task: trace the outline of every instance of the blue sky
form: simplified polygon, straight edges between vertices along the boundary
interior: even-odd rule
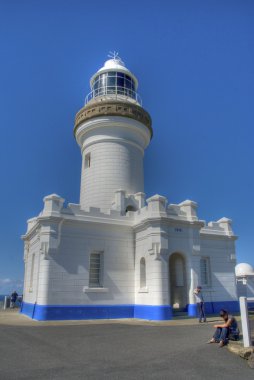
[[[238,262],[248,262],[254,265],[254,178],[253,174],[254,154],[253,144],[254,92],[254,2],[243,0],[221,1],[185,0],[127,1],[115,0],[90,2],[81,0],[10,1],[0,0],[0,91],[1,139],[0,162],[1,183],[0,276],[0,294],[16,288],[20,291],[23,278],[23,244],[19,236],[26,232],[26,220],[38,214],[43,207],[42,198],[49,193],[57,193],[65,198],[67,202],[79,203],[81,155],[73,136],[74,116],[83,105],[84,99],[89,90],[89,78],[103,65],[109,51],[117,50],[129,69],[139,78],[139,91],[143,100],[143,105],[153,118],[154,137],[145,155],[145,189],[148,197],[156,193],[167,196],[170,203],[178,203],[186,199],[196,200],[199,204],[198,217],[207,221],[216,220],[224,216],[232,218],[234,231],[239,237],[237,244]]]

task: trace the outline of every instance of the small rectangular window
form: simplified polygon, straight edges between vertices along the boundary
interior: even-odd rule
[[[102,287],[102,252],[95,252],[90,255],[90,259],[89,278],[89,287],[93,288]]]
[[[89,168],[91,165],[91,154],[89,153],[90,154],[86,154],[85,157],[84,166],[85,168]]]
[[[145,259],[143,256],[140,261],[140,287],[141,289],[146,287],[146,264]]]
[[[209,286],[210,284],[210,261],[208,257],[204,257],[200,259],[200,275],[201,285],[205,286]]]

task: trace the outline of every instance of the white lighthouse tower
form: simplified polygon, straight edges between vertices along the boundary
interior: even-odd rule
[[[82,209],[87,210],[91,207],[96,207],[106,212],[111,209],[115,202],[115,192],[119,191],[119,197],[123,197],[123,191],[127,194],[143,193],[144,189],[143,162],[144,151],[150,141],[152,134],[150,115],[141,107],[141,100],[137,93],[138,83],[137,79],[126,67],[118,55],[114,54],[113,58],[106,61],[104,65],[90,80],[91,92],[86,98],[86,105],[77,113],[74,132],[76,139],[81,149],[82,157],[80,204]],[[134,205],[125,204],[125,208],[136,209]]]
[[[139,318],[157,320],[171,319],[175,311],[187,312],[190,317],[197,313],[193,291],[197,285],[202,285],[207,313],[217,313],[222,307],[232,311],[238,310],[235,281],[235,236],[231,227],[231,220],[225,217],[210,223],[198,219],[196,202],[186,200],[178,204],[170,204],[165,197],[157,194],[147,199],[144,192],[143,159],[145,150],[152,138],[151,118],[143,108],[137,92],[138,80],[126,67],[116,53],[90,79],[91,89],[84,106],[76,115],[74,133],[82,155],[80,203],[64,205],[64,199],[55,193],[44,197],[44,207],[39,215],[29,220],[26,234],[22,237],[25,243],[24,258],[25,265],[24,296],[21,312],[32,318],[42,320],[125,318]]]

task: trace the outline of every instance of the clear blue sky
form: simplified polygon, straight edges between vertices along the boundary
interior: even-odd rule
[[[73,137],[74,114],[83,106],[85,96],[89,91],[89,79],[103,64],[110,50],[117,50],[129,69],[139,78],[139,91],[143,99],[143,104],[153,118],[154,137],[145,155],[145,189],[148,197],[156,193],[167,196],[170,203],[178,203],[188,198],[199,202],[199,219],[216,220],[224,216],[232,218],[234,230],[239,237],[237,244],[238,262],[248,262],[254,265],[254,177],[253,173],[254,155],[254,134],[253,130],[254,106],[254,2],[243,0],[234,1],[174,0],[107,1],[61,0],[40,1],[0,0],[0,110],[1,132],[0,169],[1,176],[0,283],[0,294],[16,287],[19,291],[23,277],[23,244],[19,236],[26,232],[26,220],[38,214],[43,207],[42,198],[49,193],[57,193],[70,202],[79,203],[79,193],[81,158],[80,151]]]

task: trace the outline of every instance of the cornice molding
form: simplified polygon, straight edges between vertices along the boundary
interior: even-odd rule
[[[203,221],[198,221],[180,220],[172,219],[167,216],[157,216],[155,217],[151,217],[145,218],[141,220],[137,223],[135,223],[133,227],[135,231],[139,229],[140,230],[145,229],[154,223],[159,223],[174,226],[177,225],[175,224],[187,227],[191,227],[193,228],[194,226],[200,229],[205,226]]]
[[[151,118],[148,112],[138,105],[125,102],[109,101],[103,101],[99,103],[88,104],[81,109],[76,115],[75,119],[74,136],[76,133],[76,131],[80,124],[90,119],[107,115],[108,116],[116,116],[127,117],[138,121],[146,126],[149,130],[152,138],[153,135],[152,122]]]

